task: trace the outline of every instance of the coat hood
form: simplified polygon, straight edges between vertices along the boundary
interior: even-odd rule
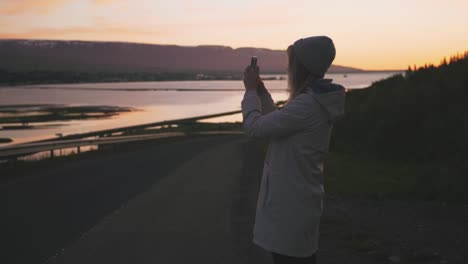
[[[338,117],[344,114],[345,94],[345,90],[343,86],[338,84],[332,83],[332,79],[319,79],[308,83],[304,93],[311,95],[321,106],[327,113],[331,122],[335,122]]]

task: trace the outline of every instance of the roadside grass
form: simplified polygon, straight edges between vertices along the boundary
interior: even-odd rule
[[[325,162],[324,175],[325,179],[325,187],[327,195],[336,195],[362,198],[381,199],[402,199],[435,200],[464,203],[468,202],[468,165],[461,160],[456,160],[425,162],[414,162],[381,160],[374,157],[366,156],[353,155],[342,153],[330,153]]]
[[[354,155],[338,152],[331,152],[326,159],[324,169],[325,191],[328,198],[343,197],[378,200],[427,201],[447,202],[455,204],[468,204],[468,167],[463,160],[452,160],[425,162],[380,159],[376,157],[360,155]],[[321,219],[320,234],[325,238],[341,241],[350,250],[368,256],[377,261],[389,261],[394,257],[401,257],[416,262],[427,261],[424,259],[429,257],[431,261],[438,260],[438,256],[432,255],[413,256],[407,252],[400,256],[396,256],[389,250],[387,238],[377,235],[364,232],[355,226],[356,222],[348,214],[326,215]]]

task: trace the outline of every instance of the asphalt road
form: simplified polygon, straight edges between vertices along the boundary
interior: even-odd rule
[[[84,234],[88,234],[91,229],[133,199],[157,186],[162,179],[179,169],[178,182],[183,183],[182,177],[187,177],[194,168],[193,163],[188,171],[180,172],[180,166],[207,150],[222,143],[245,140],[238,136],[218,136],[192,139],[169,143],[148,143],[135,149],[105,154],[88,159],[63,162],[54,167],[49,167],[1,185],[0,190],[0,202],[2,210],[0,222],[2,248],[0,257],[3,263],[42,263],[66,249],[76,244]],[[234,238],[239,242],[248,241],[249,229],[245,230],[246,224],[251,224],[252,204],[252,196],[248,200],[240,198],[232,203],[232,209],[249,215],[243,218],[246,222],[232,225],[233,228],[241,228],[246,236]],[[231,184],[223,186],[227,188],[239,188],[241,179],[236,179],[231,175]],[[155,202],[171,209],[171,200],[160,200]],[[255,195],[256,185],[248,184],[249,195]],[[222,160],[217,160],[218,171],[223,169]],[[174,191],[178,188],[187,189],[190,185],[180,186],[173,185]],[[256,250],[249,246],[245,249],[256,254]],[[204,167],[200,173],[214,170]],[[210,201],[214,196],[205,196],[205,201]],[[200,174],[196,172],[191,174],[192,178]],[[145,217],[143,212],[139,211],[139,217]],[[125,250],[125,248],[115,248],[112,250]],[[129,254],[132,255],[132,249],[128,249]],[[189,216],[179,214],[181,218]],[[195,197],[184,197],[189,200]],[[205,162],[204,166],[211,164]],[[194,205],[199,203],[194,200]],[[169,197],[167,192],[165,198]]]
[[[183,163],[147,191],[130,200],[125,206],[108,216],[72,245],[66,248],[63,253],[51,259],[49,263],[59,264],[68,263],[142,263],[166,263],[170,264],[205,263],[239,264],[246,263],[271,263],[271,256],[253,244],[251,240],[258,181],[259,169],[250,169],[250,161],[256,164],[263,164],[259,158],[249,158],[256,151],[251,148],[252,143],[241,139],[217,145],[199,153],[188,161]],[[248,158],[249,162],[245,163],[243,158]]]

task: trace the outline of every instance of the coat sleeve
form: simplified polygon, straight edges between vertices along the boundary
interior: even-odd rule
[[[247,90],[242,101],[243,127],[249,137],[258,138],[264,138],[279,137],[288,135],[303,129],[306,127],[309,115],[306,110],[309,108],[304,104],[308,103],[299,96],[293,99],[280,110],[275,110],[264,115],[262,115],[260,101],[255,90]]]
[[[262,87],[262,88],[257,90],[257,94],[260,100],[262,114],[267,114],[273,111],[277,110],[277,108],[271,96],[271,95],[266,88]]]

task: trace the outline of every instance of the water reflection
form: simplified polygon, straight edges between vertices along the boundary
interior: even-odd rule
[[[65,135],[147,123],[239,110],[241,100],[244,95],[242,81],[168,81],[163,82],[108,83],[44,85],[0,88],[0,105],[39,104],[78,106],[106,106],[129,107],[142,110],[112,115],[105,119],[75,120],[65,120],[60,122],[61,126],[44,126],[40,129],[24,130],[0,130],[0,138],[12,138],[17,143],[53,137],[57,134]],[[345,79],[341,73],[326,75],[347,88],[361,88],[369,85],[373,82],[392,75],[396,73],[363,73],[361,74],[349,74]],[[274,100],[287,100],[287,80],[266,80],[265,85],[271,90]],[[204,120],[210,122],[232,122],[241,121],[243,117],[239,114]],[[39,87],[53,88],[55,89],[36,89]],[[178,91],[169,89],[187,89],[184,91]],[[160,90],[166,87],[170,90]],[[149,90],[154,88],[159,90]],[[201,89],[205,91],[195,91]]]

